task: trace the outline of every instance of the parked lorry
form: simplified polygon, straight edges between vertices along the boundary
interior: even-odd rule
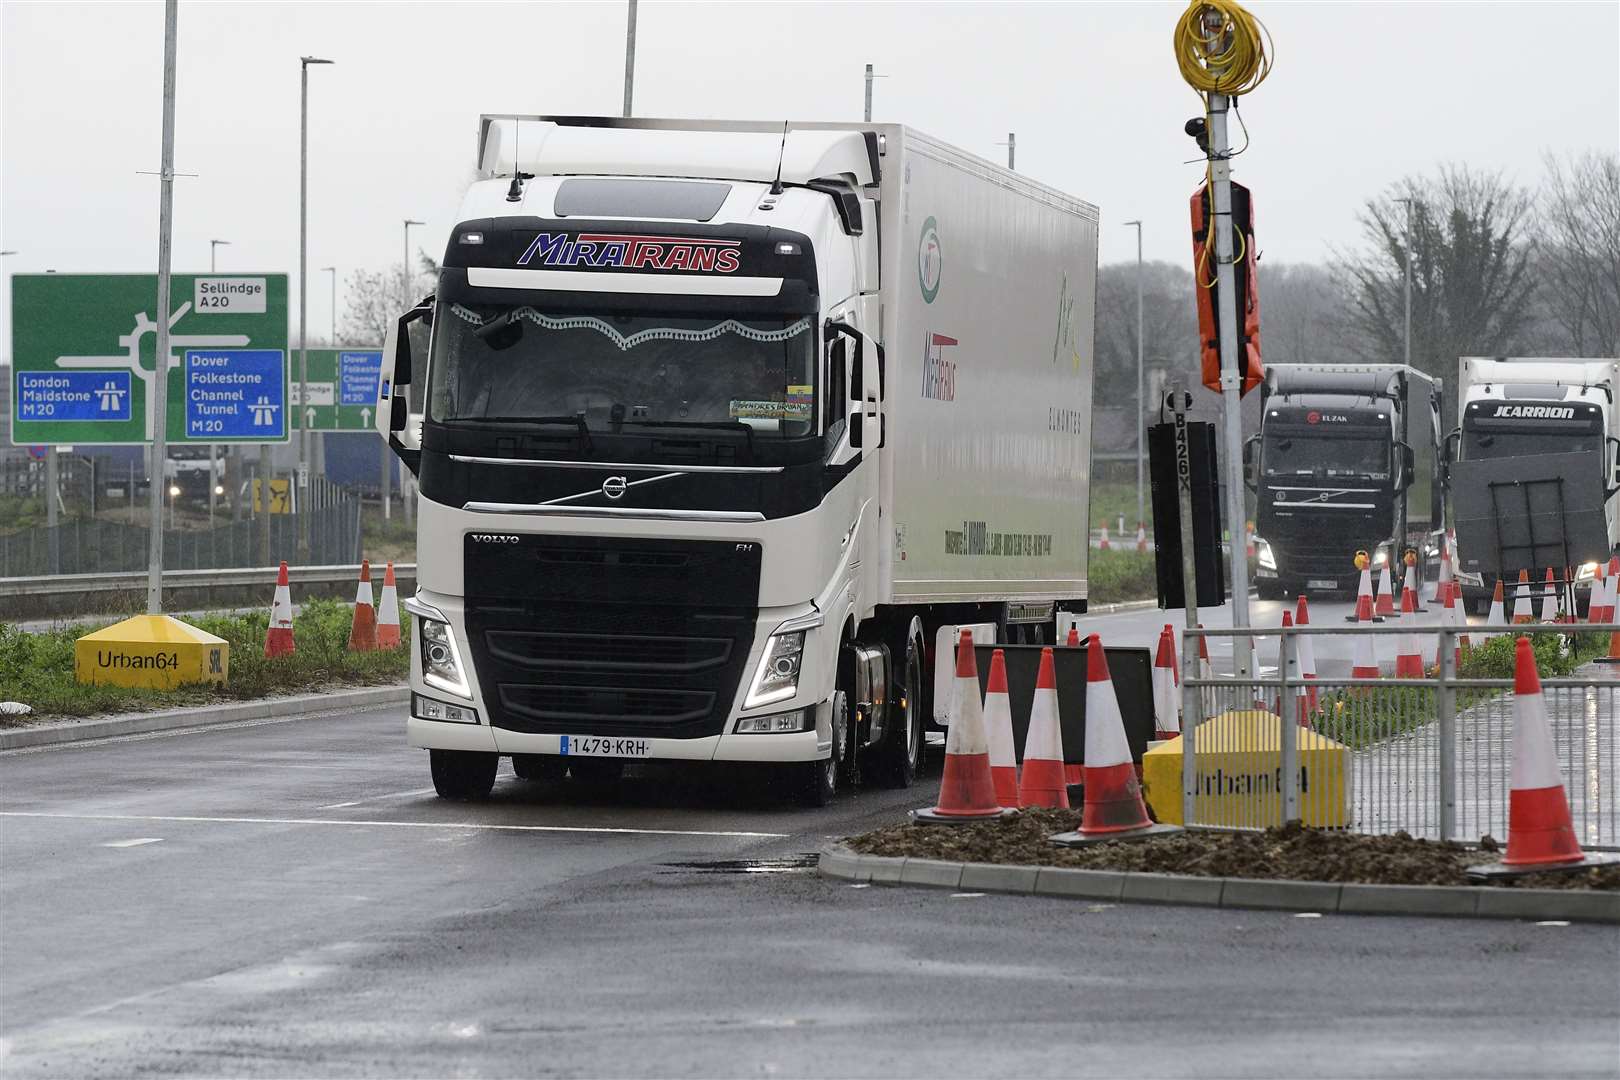
[[[884,784],[911,783],[935,712],[932,643],[941,626],[1034,622],[1050,631],[1059,612],[1084,609],[1097,208],[897,124],[745,123],[485,116],[479,125],[477,174],[451,231],[436,292],[400,318],[386,346],[378,428],[420,482],[410,744],[429,749],[436,791],[450,798],[488,793],[501,755],[523,776],[616,779],[629,760],[756,762],[787,771],[808,803],[823,803],[859,769]]]
[[[1457,562],[1464,600],[1476,613],[1487,607],[1499,573],[1514,583],[1521,569],[1528,570],[1539,589],[1548,565],[1563,579],[1566,566],[1573,571],[1578,592],[1586,593],[1600,561],[1607,561],[1620,545],[1620,477],[1615,449],[1620,448],[1620,417],[1615,396],[1620,386],[1620,359],[1464,357],[1459,359],[1458,426],[1447,439],[1452,501],[1461,516],[1469,506],[1481,508],[1471,518],[1487,527],[1494,518],[1524,520],[1522,534],[1505,543],[1496,527],[1472,528],[1459,516]],[[1593,527],[1581,529],[1575,521],[1583,493],[1602,506],[1602,522],[1589,512]],[[1524,515],[1525,499],[1536,499],[1533,514]],[[1535,543],[1534,557],[1526,553],[1530,541]]]
[[[1285,593],[1354,591],[1359,577],[1353,559],[1358,549],[1370,552],[1375,570],[1399,561],[1405,549],[1437,550],[1434,532],[1443,520],[1440,428],[1441,382],[1405,365],[1269,365],[1263,385],[1260,430],[1245,443],[1245,478],[1257,497],[1256,525],[1257,589],[1261,599],[1280,599]]]

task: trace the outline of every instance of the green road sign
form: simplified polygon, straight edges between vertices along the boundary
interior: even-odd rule
[[[308,404],[300,403],[298,375],[299,351],[294,349],[289,352],[289,399],[294,403],[292,415],[294,429],[307,425],[313,431],[372,431],[377,398],[382,353],[381,346],[338,349],[308,349],[307,357]]]
[[[156,275],[33,274],[12,276],[12,439],[14,444],[136,444],[150,442],[155,399],[150,392],[156,373]],[[166,366],[167,440],[172,444],[285,442],[290,428],[286,376],[287,324],[287,274],[174,274],[171,279],[170,352]]]

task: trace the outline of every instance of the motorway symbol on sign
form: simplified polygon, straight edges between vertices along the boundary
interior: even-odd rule
[[[156,275],[29,274],[12,277],[13,443],[18,444],[139,444],[151,441],[158,381]],[[173,308],[169,314],[170,351],[162,367],[162,385],[168,394],[166,437],[170,443],[270,442],[287,440],[285,365],[287,338],[287,278],[285,274],[219,275],[173,275]],[[186,358],[193,355],[244,357],[224,361],[240,382],[200,382]],[[241,393],[242,399],[206,396],[217,392]]]

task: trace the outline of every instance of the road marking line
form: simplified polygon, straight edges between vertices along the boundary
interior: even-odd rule
[[[952,894],[950,898],[983,898],[986,894],[982,892],[961,892]]]
[[[153,843],[162,842],[162,838],[146,837],[104,843],[100,846],[111,848],[129,848],[146,845]]]
[[[435,793],[435,788],[427,788],[401,792],[397,792],[363,798],[346,802],[322,805],[318,809],[332,809],[352,807],[366,802],[431,794]]]
[[[785,838],[791,834],[747,831],[657,829],[635,828],[497,824],[473,822],[423,822],[362,819],[279,818],[259,817],[156,815],[85,814],[44,812],[0,811],[0,817],[40,818],[47,819],[192,823],[213,823],[360,826],[593,834],[619,834],[742,838]]]

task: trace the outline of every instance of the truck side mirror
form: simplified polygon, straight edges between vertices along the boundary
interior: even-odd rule
[[[873,450],[881,448],[883,441],[881,349],[863,333],[858,353],[862,375],[860,382],[860,427],[863,447]]]
[[[384,364],[379,376],[377,407],[373,423],[387,444],[414,475],[418,472],[420,464],[419,426],[411,422],[408,388],[412,383],[416,367],[410,332],[412,324],[421,321],[426,327],[431,325],[434,298],[429,296],[398,318],[389,328],[383,351]]]
[[[1411,487],[1415,479],[1415,451],[1410,445],[1400,444],[1402,473],[1399,487],[1403,491]]]
[[[1244,443],[1243,452],[1244,481],[1249,490],[1257,491],[1258,477],[1257,453],[1260,436],[1256,435],[1248,438]]]

